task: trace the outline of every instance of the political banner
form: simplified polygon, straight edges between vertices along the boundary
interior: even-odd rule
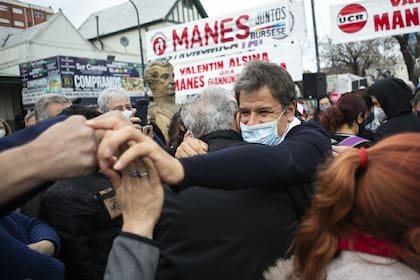
[[[202,91],[206,86],[217,85],[231,90],[245,63],[253,59],[258,59],[275,63],[285,67],[295,81],[302,80],[302,44],[306,36],[305,8],[303,0],[286,0],[268,4],[245,11],[240,11],[234,14],[211,19],[207,18],[202,20],[146,32],[148,61],[167,60],[174,66],[176,99],[176,103],[181,103]],[[234,40],[225,40],[234,36]]]
[[[420,32],[420,0],[367,0],[363,1],[356,1],[352,3],[334,5],[330,7],[331,15],[331,19],[332,37],[333,43],[342,43],[354,41],[358,41],[372,39],[380,37],[397,35],[415,32]]]
[[[267,48],[263,50],[259,49],[245,53],[228,55],[221,57],[211,58],[204,60],[197,61],[189,63],[180,63],[174,64],[176,99],[176,103],[182,103],[199,93],[207,86],[218,86],[223,87],[229,90],[233,90],[233,86],[246,63],[251,60],[256,59],[264,61],[269,61],[278,64],[287,70],[291,76],[293,80],[300,80],[302,77],[302,58],[299,44],[292,47],[287,47]]]
[[[234,14],[213,18],[206,18],[201,20],[150,31],[146,32],[146,46],[149,61],[160,60],[165,60],[175,63],[188,60],[203,59],[235,53],[246,52],[254,49],[255,43],[264,48],[268,48],[303,38],[305,33],[305,19],[303,1],[281,0],[273,3],[257,7],[249,10],[239,11]]]

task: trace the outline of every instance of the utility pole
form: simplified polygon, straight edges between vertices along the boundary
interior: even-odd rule
[[[315,9],[314,0],[311,0],[312,17],[313,25],[314,38],[315,48],[316,60],[317,72],[320,72],[320,63],[319,52],[318,41],[317,28],[315,14]]]
[[[144,66],[145,68],[144,62],[143,51],[142,42],[141,29],[139,12],[137,7],[133,1],[131,0],[128,1],[133,5],[133,6],[136,12],[137,18],[137,24],[139,40],[139,44],[141,60],[141,65],[142,69],[141,71],[143,82],[144,88],[144,92],[147,96],[145,77],[144,76]]]

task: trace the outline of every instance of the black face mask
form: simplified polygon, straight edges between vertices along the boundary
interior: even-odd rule
[[[362,134],[361,133],[365,128],[366,123],[364,120],[361,124],[357,123],[358,125],[358,135]]]
[[[365,126],[372,121],[373,121],[374,117],[374,114],[372,113],[370,113],[368,118],[367,121],[364,117],[362,123],[359,123],[356,119],[356,122],[358,126],[358,132],[359,130],[358,135],[362,134],[360,133],[365,130]],[[373,115],[373,117],[371,120],[371,116]]]
[[[366,125],[370,123],[374,120],[375,117],[374,112],[370,112],[368,118],[366,122]]]

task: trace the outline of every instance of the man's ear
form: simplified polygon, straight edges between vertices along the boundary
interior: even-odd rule
[[[357,116],[357,122],[358,124],[362,124],[366,121],[365,116],[365,114],[363,113],[359,113]]]
[[[294,101],[288,105],[286,111],[287,120],[290,122],[293,121],[294,117],[295,117],[296,105],[296,101]]]
[[[235,115],[234,127],[236,131],[240,132],[240,120],[241,116],[240,112],[236,112]]]

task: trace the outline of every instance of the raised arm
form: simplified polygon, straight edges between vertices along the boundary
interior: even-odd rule
[[[7,150],[0,154],[0,176],[2,180],[0,187],[0,207],[2,215],[17,207],[24,199],[25,194],[36,192],[35,188],[46,182],[53,181],[60,178],[70,178],[76,176],[88,174],[93,171],[96,165],[96,140],[94,130],[85,125],[85,118],[78,116],[73,116],[62,122],[54,125],[44,132],[33,141],[23,146]]]

